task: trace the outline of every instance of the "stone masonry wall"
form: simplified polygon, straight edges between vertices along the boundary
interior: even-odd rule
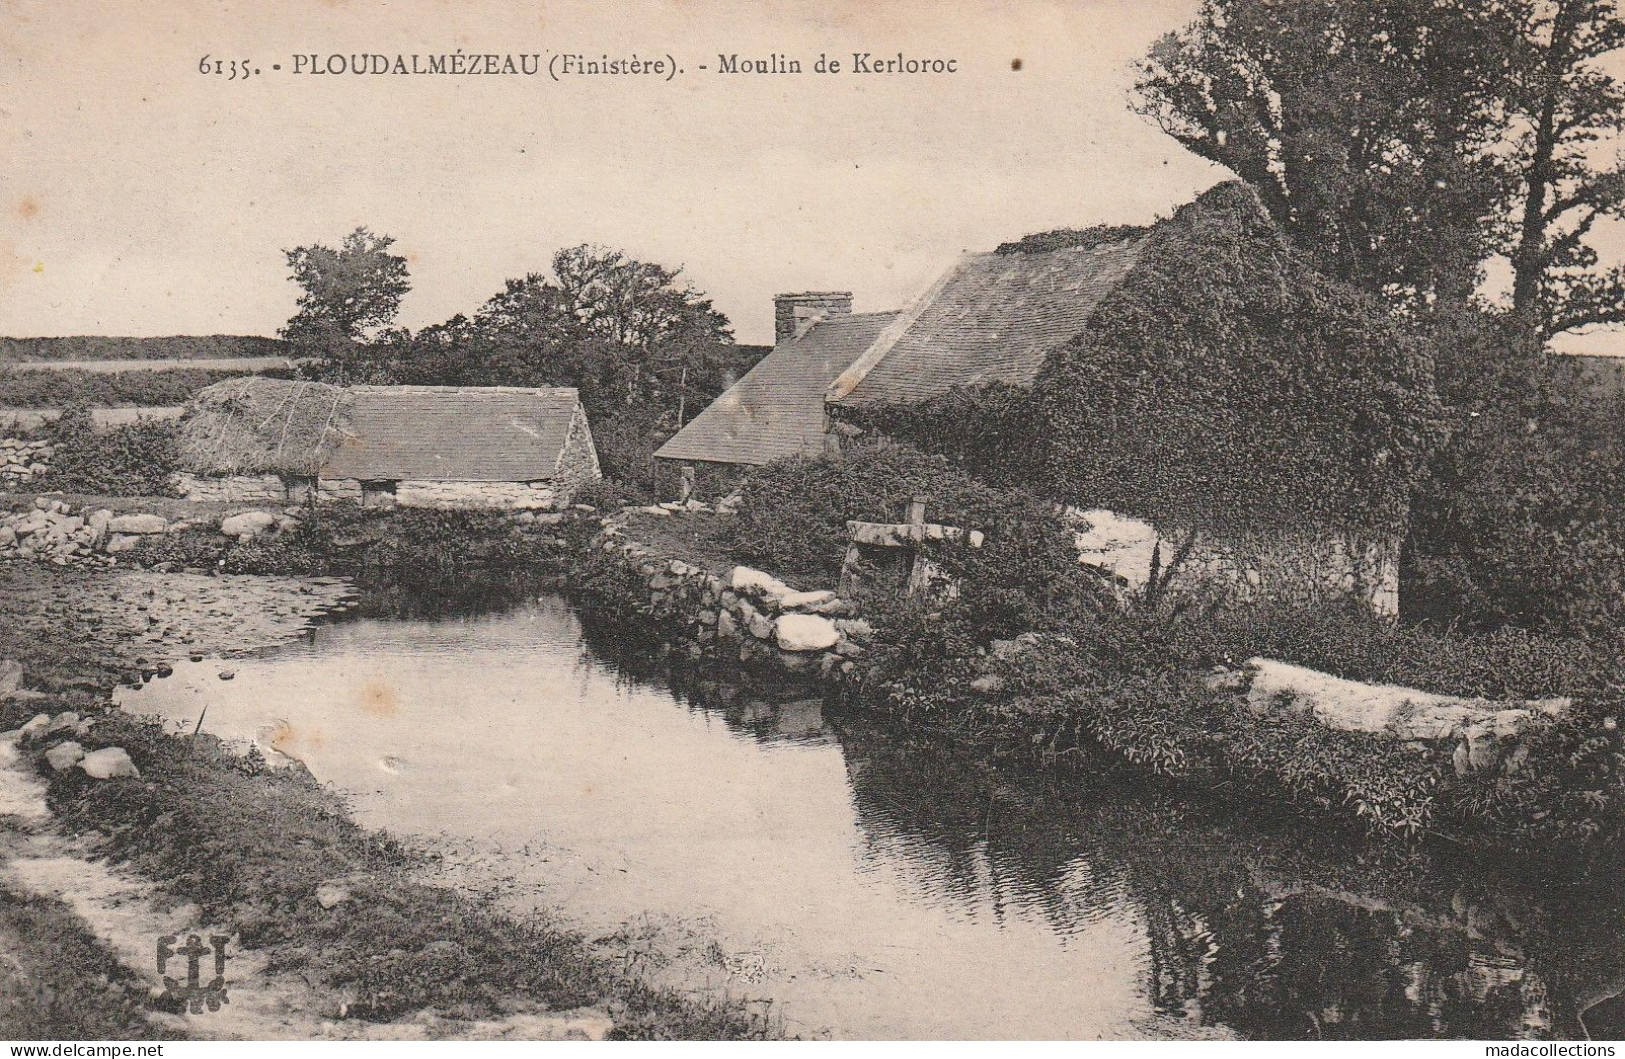
[[[48,441],[20,438],[0,438],[0,489],[11,489],[28,483],[46,472],[53,449]]]
[[[838,683],[853,674],[873,631],[856,613],[852,605],[829,590],[798,592],[771,576],[746,567],[735,567],[727,574],[716,574],[680,560],[663,557],[637,542],[625,538],[612,520],[590,545],[598,561],[611,564],[634,576],[633,599],[619,599],[653,622],[670,646],[696,660],[703,659],[805,679]]]
[[[180,495],[189,500],[204,502],[241,502],[283,504],[289,501],[287,484],[281,476],[273,474],[258,475],[205,476],[180,471],[175,477],[175,486]]]
[[[1236,602],[1286,601],[1305,606],[1318,606],[1351,597],[1359,598],[1377,617],[1396,618],[1399,610],[1399,536],[1358,540],[1348,534],[1289,526],[1278,531],[1220,535],[1205,531],[1174,577],[1171,590],[1196,595],[1218,594]],[[1161,531],[1145,522],[1097,509],[1071,513],[1085,528],[1076,535],[1082,559],[1120,576],[1133,589],[1147,582],[1154,548],[1165,570],[1186,539],[1183,531]]]
[[[560,506],[559,494],[550,483],[403,481],[397,483],[394,498],[398,506],[449,509],[553,510]]]

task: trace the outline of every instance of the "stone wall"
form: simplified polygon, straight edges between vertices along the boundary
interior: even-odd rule
[[[26,484],[44,474],[48,468],[48,462],[54,451],[48,441],[7,437],[0,439],[0,489],[13,489]]]
[[[1399,536],[1359,540],[1350,534],[1303,526],[1245,533],[1201,533],[1169,585],[1171,591],[1193,595],[1218,595],[1237,602],[1283,601],[1305,606],[1320,606],[1353,597],[1380,617],[1397,618],[1399,611]],[[1082,560],[1113,572],[1134,590],[1147,584],[1154,549],[1165,571],[1188,537],[1184,531],[1161,531],[1148,523],[1100,509],[1070,512],[1080,528],[1076,538]]]
[[[560,506],[560,495],[551,483],[400,481],[395,486],[394,501],[398,506],[446,509],[552,510]],[[328,487],[325,479],[321,487]],[[359,490],[361,483],[354,483]]]
[[[567,505],[575,487],[564,489],[553,483],[403,481],[396,484],[392,503],[402,506],[453,509],[554,510]],[[302,479],[271,475],[202,476],[183,472],[177,475],[174,484],[182,497],[195,501],[283,504],[304,502],[307,487]],[[320,478],[315,485],[319,501],[363,502],[364,483],[353,479]],[[590,458],[591,479],[598,477],[596,457],[587,438],[585,456]],[[577,465],[578,484],[590,477]]]
[[[217,477],[178,472],[174,481],[176,490],[185,499],[203,502],[240,502],[284,504],[289,501],[288,483],[280,475],[234,475]]]
[[[612,520],[590,545],[595,556],[585,561],[607,563],[632,576],[631,598],[611,600],[617,607],[630,607],[654,624],[667,645],[695,660],[704,659],[803,679],[839,682],[852,675],[872,635],[868,623],[856,616],[853,606],[830,590],[800,592],[762,572],[739,566],[724,574],[714,573],[683,561],[660,556],[642,544],[625,538]]]
[[[573,414],[565,444],[560,457],[557,472],[551,484],[559,495],[561,504],[568,503],[578,489],[583,485],[603,478],[600,465],[585,409],[578,403]]]

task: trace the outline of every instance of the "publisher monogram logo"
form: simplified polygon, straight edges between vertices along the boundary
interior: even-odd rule
[[[165,986],[163,998],[183,1004],[192,1014],[201,1014],[204,1010],[217,1011],[228,1002],[224,977],[228,936],[211,935],[209,939],[210,945],[205,946],[197,934],[188,935],[186,944],[177,948],[178,935],[162,936],[157,941],[157,968]],[[183,981],[166,974],[171,958],[184,957],[186,962],[186,976]],[[206,983],[202,981],[202,960],[212,954],[214,977]]]

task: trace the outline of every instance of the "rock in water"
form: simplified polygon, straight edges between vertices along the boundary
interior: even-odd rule
[[[46,752],[45,758],[53,770],[59,772],[69,768],[80,761],[86,756],[83,748],[78,742],[70,741],[59,744]]]
[[[125,750],[119,747],[109,747],[85,755],[79,764],[86,774],[95,779],[102,780],[123,777],[139,777],[140,773]]]
[[[776,624],[776,642],[783,651],[796,652],[819,651],[835,646],[839,639],[839,633],[833,622],[826,618],[807,614],[785,614],[780,616]]]

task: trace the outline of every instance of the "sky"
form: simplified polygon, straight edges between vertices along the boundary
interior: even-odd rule
[[[413,276],[398,322],[415,328],[474,310],[509,278],[546,269],[554,250],[586,241],[676,267],[731,319],[741,342],[770,341],[772,294],[810,289],[853,290],[858,311],[900,308],[959,255],[1048,228],[1153,221],[1229,174],[1189,154],[1129,108],[1132,64],[1156,37],[1187,22],[1197,0],[844,0],[767,4],[729,0],[409,0],[280,0],[276,4],[210,0],[0,0],[0,335],[274,333],[294,309],[284,250],[318,241],[332,246],[358,224],[394,236]],[[457,53],[670,57],[683,72],[673,77],[375,76],[294,74],[299,57]],[[955,60],[954,75],[812,74],[821,52],[850,68],[852,52]],[[801,76],[718,73],[718,55],[801,60]],[[245,57],[260,75],[237,81],[198,72],[201,58]]]

